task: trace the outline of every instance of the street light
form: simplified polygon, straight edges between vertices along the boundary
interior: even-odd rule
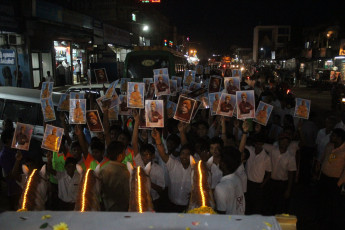
[[[143,31],[148,31],[149,30],[149,26],[148,25],[144,25],[143,27]]]

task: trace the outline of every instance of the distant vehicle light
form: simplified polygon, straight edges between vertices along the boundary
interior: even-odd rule
[[[289,88],[286,93],[287,95],[291,92]]]
[[[345,103],[345,98],[342,98],[342,103]]]

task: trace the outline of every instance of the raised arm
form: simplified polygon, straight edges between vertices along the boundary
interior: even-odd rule
[[[53,154],[50,150],[47,154],[47,171],[49,174],[56,175],[56,170],[53,169],[52,162],[52,154]]]
[[[133,112],[133,114],[135,122],[133,131],[132,140],[132,145],[134,153],[134,157],[135,156],[139,153],[138,134],[139,130],[139,126],[140,118],[139,113],[137,109],[134,109]]]
[[[65,114],[64,112],[60,112],[59,114],[59,118],[61,122],[62,126],[62,127],[64,130],[64,134],[68,144],[68,146],[70,146],[72,142],[72,140],[69,134],[69,127],[66,122]]]
[[[111,141],[110,134],[109,116],[109,105],[108,101],[105,101],[102,105],[103,115],[103,119],[104,133],[106,145],[109,145]]]
[[[81,125],[76,125],[75,128],[75,134],[77,135],[78,139],[79,142],[83,153],[84,158],[86,159],[88,155],[88,144],[85,138],[85,136],[83,132],[82,127]]]
[[[158,129],[153,129],[151,134],[155,141],[157,149],[159,153],[159,154],[164,162],[167,163],[169,159],[169,154],[168,156],[165,152],[165,149],[162,143],[160,133],[156,130]]]
[[[13,168],[10,174],[9,176],[8,174],[9,178],[10,178],[14,179],[18,181],[21,181],[21,169],[20,171],[22,156],[23,158],[21,151],[19,150],[17,150],[16,157],[15,155],[16,160]]]
[[[244,121],[242,127],[243,131],[242,136],[239,147],[239,150],[242,154],[244,151],[247,138],[247,134],[249,129],[249,126],[247,121]]]
[[[179,133],[180,131],[181,146],[186,145],[184,144],[188,144],[188,141],[186,133],[186,129],[188,125],[187,124],[183,122],[179,122],[178,127]]]

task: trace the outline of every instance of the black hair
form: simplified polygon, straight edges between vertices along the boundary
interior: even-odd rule
[[[70,148],[72,149],[72,148],[80,146],[78,147],[82,147],[81,146],[79,142],[80,141],[73,141],[71,144]]]
[[[204,126],[208,129],[209,129],[209,124],[205,121],[200,121],[197,123],[197,127],[199,127],[199,125],[203,125]]]
[[[342,141],[345,141],[345,131],[343,129],[339,128],[335,128],[335,130],[334,128],[332,132],[337,136],[340,137]]]
[[[176,134],[172,134],[167,138],[167,142],[169,140],[173,141],[176,145],[180,145],[180,137]]]
[[[155,149],[153,145],[149,144],[144,144],[140,146],[140,153],[144,153],[146,151],[150,153],[150,155],[154,155],[155,153]]]
[[[252,141],[254,144],[258,142],[261,143],[266,143],[266,137],[259,133],[254,135],[253,135],[251,139],[252,139]]]
[[[193,150],[194,150],[192,146],[190,144],[186,144],[182,146],[180,150],[180,154],[183,150],[187,149],[190,150],[190,151],[192,155]]]
[[[118,134],[117,139],[120,135],[124,135],[130,143],[131,139],[131,136],[129,132],[127,131],[122,131]]]
[[[91,150],[94,149],[100,150],[103,151],[105,150],[105,146],[103,142],[101,142],[98,138],[91,141]]]
[[[241,154],[238,149],[230,146],[227,146],[226,148],[225,146],[221,153],[221,161],[224,163],[230,174],[234,173],[240,165],[241,163]]]
[[[224,145],[224,144],[223,140],[219,137],[216,136],[214,137],[210,140],[210,145],[215,144],[219,144],[222,149]]]
[[[4,130],[1,135],[1,141],[5,144],[6,144],[12,140],[13,136],[13,132],[10,130]]]
[[[207,150],[208,152],[210,145],[208,140],[204,138],[198,138],[196,142],[198,144],[200,144],[200,151]],[[195,143],[194,147],[196,145]]]
[[[65,162],[65,166],[69,164],[72,164],[76,165],[77,164],[77,160],[76,159],[72,157],[68,157]]]
[[[107,150],[107,155],[110,160],[115,161],[116,161],[118,156],[125,151],[125,147],[123,143],[118,141],[113,141],[108,145]]]

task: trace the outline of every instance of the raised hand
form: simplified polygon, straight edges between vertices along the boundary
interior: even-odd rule
[[[160,140],[160,133],[156,130],[158,129],[153,129],[151,133],[152,138],[154,138],[156,140]]]

